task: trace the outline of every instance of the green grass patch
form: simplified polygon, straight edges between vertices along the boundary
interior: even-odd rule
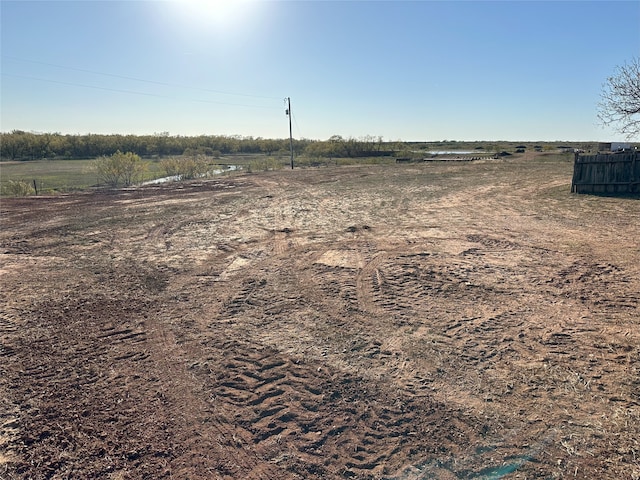
[[[93,167],[97,159],[82,159],[80,160],[42,160],[0,163],[0,192],[4,195],[10,195],[9,188],[10,182],[22,181],[31,185],[36,182],[38,194],[53,194],[85,190],[104,186],[99,183],[97,173]],[[147,163],[149,167],[143,180],[150,180],[164,175],[158,160],[151,160]]]

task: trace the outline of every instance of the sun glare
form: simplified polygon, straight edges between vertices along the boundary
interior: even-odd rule
[[[182,0],[175,3],[180,15],[184,17],[192,26],[197,27],[213,28],[227,31],[241,27],[245,24],[250,21],[259,5],[258,1],[228,0]]]

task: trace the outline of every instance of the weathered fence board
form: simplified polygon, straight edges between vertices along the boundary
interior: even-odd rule
[[[578,193],[629,194],[640,193],[640,153],[627,153],[623,154],[605,154],[585,156],[576,155],[575,160],[571,192]]]

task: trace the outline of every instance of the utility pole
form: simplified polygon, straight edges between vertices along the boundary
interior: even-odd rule
[[[291,112],[291,108],[290,97],[287,97],[287,101],[288,107],[286,110],[286,114],[289,118],[290,141],[290,157],[291,169],[294,169],[294,159],[293,146],[292,131]]]

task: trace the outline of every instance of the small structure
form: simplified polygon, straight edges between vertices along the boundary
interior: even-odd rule
[[[630,143],[620,142],[607,142],[603,143],[598,143],[598,152],[612,152],[629,151],[633,149]]]
[[[571,193],[602,194],[640,194],[640,152],[634,151],[629,153],[623,152],[621,153],[608,153],[584,156],[576,152],[575,156],[574,169],[571,189]]]

